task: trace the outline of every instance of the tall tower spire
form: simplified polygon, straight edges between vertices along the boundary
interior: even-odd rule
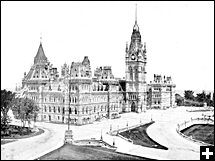
[[[135,24],[133,28],[133,30],[139,31],[139,28],[137,24],[137,5],[136,3],[135,14]]]
[[[137,24],[137,4],[136,4],[135,17],[135,24]]]

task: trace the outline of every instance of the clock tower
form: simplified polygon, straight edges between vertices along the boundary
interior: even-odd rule
[[[125,57],[126,69],[125,75],[126,83],[126,111],[139,112],[145,111],[146,107],[146,85],[147,87],[146,80],[146,68],[145,70],[146,64],[146,43],[144,43],[144,47],[141,41],[141,36],[137,22],[137,10],[136,8],[135,22],[132,33],[131,38],[130,46],[128,48],[128,44],[126,42],[126,53]]]

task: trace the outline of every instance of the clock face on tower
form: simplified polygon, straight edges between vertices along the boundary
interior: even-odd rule
[[[137,59],[136,58],[136,57],[133,53],[131,56],[132,61],[133,60]]]

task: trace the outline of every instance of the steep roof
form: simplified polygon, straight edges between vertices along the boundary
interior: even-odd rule
[[[41,42],[37,53],[37,54],[34,59],[34,64],[43,63],[47,63],[47,58],[44,53],[43,46],[42,48],[42,44]]]

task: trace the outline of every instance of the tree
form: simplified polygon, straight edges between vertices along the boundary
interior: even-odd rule
[[[39,110],[38,106],[36,106],[35,102],[33,100],[26,98],[16,98],[15,101],[15,103],[13,107],[14,112],[16,112],[18,116],[19,119],[21,119],[21,122],[23,126],[24,128],[27,120],[30,124],[30,121],[32,118],[33,120],[36,114]]]
[[[202,91],[202,93],[198,93],[196,97],[197,101],[200,102],[206,102],[206,96],[205,91]]]
[[[177,104],[177,106],[181,106],[184,105],[184,98],[178,94],[176,92],[175,97],[175,101]]]
[[[194,100],[194,98],[195,98],[193,94],[195,93],[191,90],[185,90],[184,93],[184,98],[188,100]]]
[[[10,91],[8,91],[4,89],[5,90],[1,90],[1,116],[2,114],[1,119],[1,124],[5,125],[9,125],[8,124],[10,121],[10,116],[9,118],[8,113],[9,109],[13,106],[13,101],[15,97],[15,93],[14,93]]]
[[[214,106],[214,94],[213,92],[212,104],[213,108]]]

